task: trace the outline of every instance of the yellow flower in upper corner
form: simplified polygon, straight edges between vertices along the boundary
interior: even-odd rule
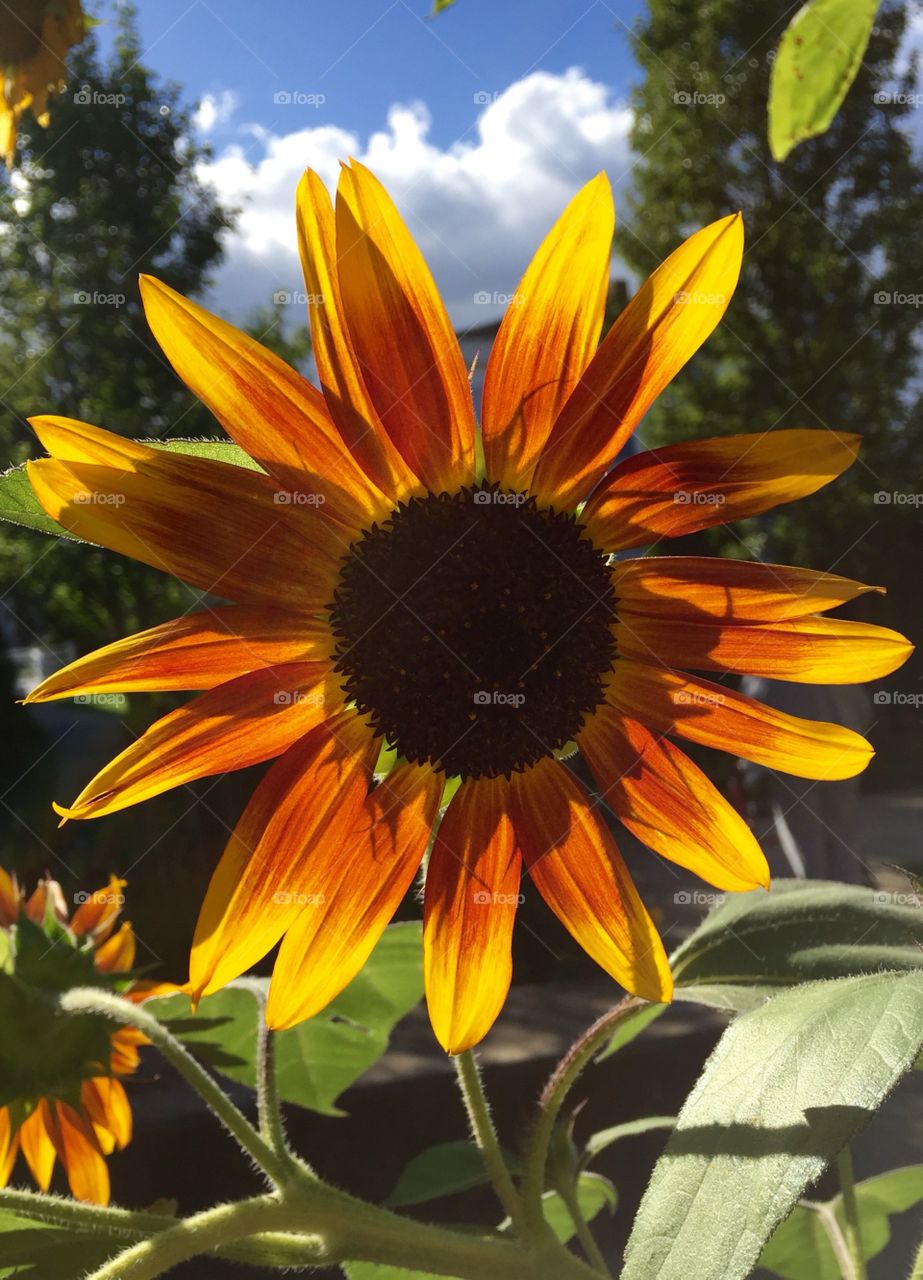
[[[35,701],[97,691],[192,690],[200,695],[158,722],[92,780],[63,817],[96,818],[204,776],[273,759],[216,868],[200,915],[191,958],[191,989],[207,994],[244,972],[282,940],[270,987],[268,1017],[280,1029],[316,1013],[354,977],[412,883],[435,831],[424,890],[424,972],[431,1021],[442,1046],[455,1053],[479,1041],[499,1013],[511,979],[511,939],[523,865],[543,898],[594,960],[628,990],[657,1001],[672,996],[666,953],[598,806],[564,760],[575,740],[609,809],[648,846],[726,891],[768,884],[767,863],[746,823],[671,738],[708,744],[805,778],[845,778],[863,770],[872,747],[850,729],[790,717],[688,671],[751,673],[824,684],[875,679],[902,664],[911,648],[900,634],[823,614],[869,589],[839,576],[765,564],[664,556],[610,560],[610,554],[758,513],[817,490],[853,463],[859,439],[827,431],[789,430],[674,445],[610,465],[653,400],[718,324],[737,282],[744,238],[739,214],[694,233],[652,274],[600,344],[615,213],[604,174],[575,195],[526,271],[493,345],[485,375],[480,427],[484,466],[479,468],[472,394],[458,342],[428,269],[389,196],[368,169],[355,162],[341,171],[335,203],[310,171],[298,191],[298,224],[320,391],[241,332],[149,277],[141,281],[148,321],[168,360],[263,472],[156,450],[70,419],[39,417],[32,424],[51,456],[30,464],[30,479],[45,510],[72,531],[236,603],[187,616],[101,649],[50,677],[30,696]],[[384,742],[398,758],[383,780],[374,774]],[[439,822],[444,786],[462,780]]]
[[[48,124],[47,97],[64,89],[66,54],[85,37],[87,23],[80,0],[18,0],[17,6],[0,5],[0,71],[4,77],[0,98],[0,151],[8,167],[13,163],[19,120],[28,108],[42,127]]]
[[[130,923],[114,928],[123,902],[124,881],[113,877],[105,888],[79,896],[77,909],[69,916],[61,888],[55,881],[43,880],[26,900],[15,879],[0,867],[0,936],[5,954],[0,969],[0,1009],[6,1030],[0,1050],[0,1186],[7,1185],[20,1152],[41,1190],[48,1190],[56,1159],[60,1159],[75,1198],[100,1204],[108,1204],[110,1185],[105,1156],[129,1143],[132,1130],[131,1110],[121,1079],[136,1071],[143,1034],[131,1028],[114,1029],[97,1019],[56,1017],[48,1008],[42,994],[76,985],[103,985],[134,1001],[166,989],[132,981],[129,971],[135,962],[136,942]]]

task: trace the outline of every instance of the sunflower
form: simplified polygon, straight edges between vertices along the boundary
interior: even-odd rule
[[[865,768],[872,748],[854,731],[785,715],[691,671],[757,674],[805,682],[862,682],[894,670],[910,651],[898,633],[822,614],[870,589],[828,572],[692,557],[609,558],[614,553],[760,512],[817,490],[853,463],[857,436],[793,429],[674,445],[610,465],[648,407],[719,322],[738,278],[744,236],[739,214],[695,232],[655,271],[600,342],[615,214],[607,178],[599,174],[569,204],[526,271],[490,351],[477,430],[467,372],[450,321],[419,250],[382,185],[355,161],[342,169],[334,205],[317,175],[308,171],[298,190],[299,235],[320,391],[256,342],[155,279],[141,280],[148,323],[173,367],[258,468],[162,451],[72,420],[43,416],[32,423],[51,457],[30,463],[29,477],[45,510],[75,534],[141,560],[234,604],[204,609],[103,648],[50,677],[31,696],[32,702],[98,691],[185,690],[199,694],[155,724],[90,782],[62,818],[97,818],[199,778],[275,759],[255,790],[212,877],[193,940],[191,990],[209,994],[257,963],[281,940],[267,1003],[270,1025],[284,1029],[322,1009],[360,969],[428,854],[424,898],[424,972],[434,1034],[450,1054],[477,1043],[498,1015],[511,979],[511,940],[523,866],[548,905],[589,955],[624,988],[657,1002],[671,998],[671,976],[662,943],[600,811],[599,797],[649,847],[725,891],[769,884],[766,860],[745,822],[670,737],[704,743],[803,777],[846,778]],[[576,746],[598,783],[595,800],[566,762]]]
[[[0,924],[9,960],[0,979],[0,1000],[4,1013],[21,1028],[21,1034],[0,1051],[0,1072],[4,1105],[0,1107],[0,1187],[8,1183],[19,1152],[42,1190],[48,1190],[57,1158],[61,1160],[73,1195],[83,1201],[108,1204],[110,1186],[105,1156],[129,1143],[132,1131],[131,1111],[121,1079],[136,1071],[143,1035],[132,1028],[113,1029],[92,1019],[61,1019],[48,1012],[41,994],[75,985],[105,985],[136,1001],[156,991],[151,983],[135,983],[128,973],[135,961],[136,943],[130,922],[115,928],[126,882],[112,876],[107,886],[91,894],[78,895],[79,904],[70,917],[59,884],[44,879],[26,900],[15,878],[0,867]]]
[[[3,78],[0,100],[0,151],[8,167],[12,165],[20,117],[30,109],[41,127],[46,127],[49,120],[47,105],[49,95],[63,90],[65,79],[65,59],[69,50],[84,38],[88,24],[79,0],[20,0],[15,9],[5,4],[0,9],[0,68]]]

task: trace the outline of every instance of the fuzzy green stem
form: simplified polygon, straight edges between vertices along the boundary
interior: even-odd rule
[[[909,1280],[923,1280],[923,1240],[921,1240],[910,1275]]]
[[[497,1195],[517,1234],[523,1237],[525,1226],[522,1203],[502,1154],[477,1062],[471,1050],[467,1050],[453,1057],[458,1082],[474,1139],[481,1153],[485,1169]]]
[[[845,1229],[844,1235],[849,1254],[852,1272],[845,1280],[867,1280],[867,1276],[861,1230],[861,1223],[855,1191],[854,1171],[851,1150],[847,1144],[837,1158],[837,1167],[843,1204]]]
[[[175,1219],[165,1215],[96,1205],[46,1194],[12,1188],[0,1189],[0,1209],[37,1221],[60,1226],[73,1227],[84,1232],[130,1237],[136,1237],[161,1231],[175,1223]]]
[[[538,1115],[526,1153],[522,1182],[522,1195],[528,1228],[532,1231],[540,1229],[543,1222],[542,1197],[545,1187],[548,1152],[556,1121],[571,1087],[600,1047],[612,1034],[618,1023],[637,1010],[644,1007],[646,1002],[635,996],[626,996],[617,1006],[599,1019],[573,1044],[552,1073],[541,1095]]]
[[[264,1011],[261,1005],[258,1029],[257,1060],[257,1104],[260,1133],[278,1155],[284,1158],[288,1151],[282,1120],[281,1108],[277,1085],[273,1034],[266,1025]]]
[[[242,1147],[256,1162],[271,1181],[280,1186],[292,1179],[294,1171],[289,1161],[277,1153],[182,1044],[160,1023],[141,1007],[119,997],[95,988],[74,988],[59,997],[59,1006],[63,1011],[74,1014],[95,1014],[141,1030],[208,1105]]]
[[[575,1226],[577,1237],[590,1263],[597,1272],[606,1277],[611,1278],[611,1272],[584,1216],[574,1188],[559,1188],[559,1193]]]

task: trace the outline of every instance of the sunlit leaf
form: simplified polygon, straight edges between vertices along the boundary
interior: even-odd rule
[[[434,1145],[412,1159],[405,1167],[396,1186],[384,1202],[392,1207],[423,1203],[440,1197],[457,1193],[485,1183],[487,1179],[482,1154],[472,1142],[461,1140]],[[510,1153],[504,1153],[508,1167],[514,1171],[516,1163]]]

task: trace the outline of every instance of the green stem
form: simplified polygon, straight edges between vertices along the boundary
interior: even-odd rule
[[[853,1163],[850,1147],[846,1145],[837,1158],[837,1167],[843,1204],[845,1228],[844,1233],[851,1266],[851,1273],[845,1280],[867,1280],[867,1276],[861,1230],[861,1224],[855,1190]]]
[[[597,1272],[606,1277],[611,1278],[611,1272],[586,1220],[581,1209],[578,1198],[573,1188],[559,1189],[559,1194],[567,1209],[576,1229],[577,1237],[590,1263]]]
[[[453,1058],[461,1092],[475,1141],[481,1153],[485,1169],[497,1195],[517,1234],[523,1237],[525,1226],[522,1203],[502,1154],[477,1062],[471,1050],[466,1050]]]
[[[909,1279],[910,1280],[923,1280],[923,1241],[920,1242],[917,1253]]]
[[[157,1232],[175,1224],[175,1220],[167,1215],[100,1206],[31,1191],[6,1188],[0,1191],[0,1208],[27,1218],[49,1224],[75,1228],[87,1232],[135,1237]]]
[[[285,1158],[288,1153],[277,1086],[273,1034],[266,1025],[263,1007],[261,1003],[258,1027],[256,1091],[260,1133],[279,1156]]]
[[[280,1187],[292,1179],[294,1171],[289,1161],[276,1153],[218,1085],[181,1043],[160,1023],[142,1008],[107,992],[94,988],[74,988],[59,997],[59,1006],[67,1013],[92,1013],[141,1030],[209,1106],[242,1147],[256,1162],[271,1181]]]
[[[526,1153],[522,1182],[522,1197],[529,1230],[538,1230],[543,1222],[542,1197],[545,1187],[548,1152],[555,1125],[569,1090],[600,1047],[612,1034],[619,1023],[647,1003],[635,996],[625,996],[615,1008],[596,1021],[571,1047],[554,1070],[541,1095],[538,1115]]]

